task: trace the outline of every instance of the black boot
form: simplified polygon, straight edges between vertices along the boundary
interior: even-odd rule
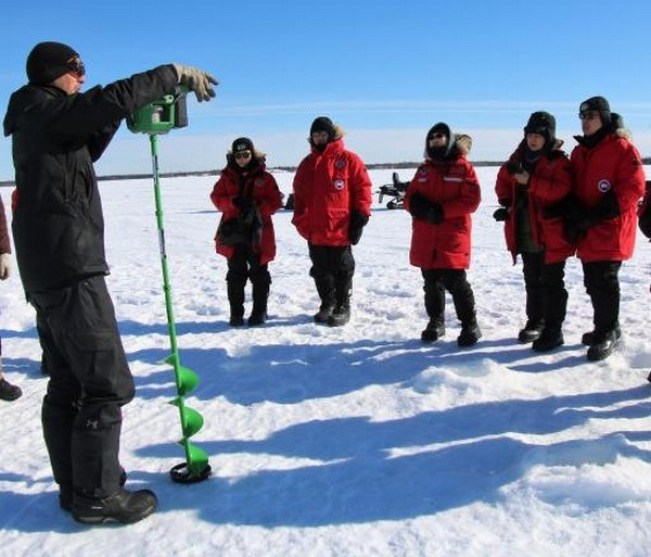
[[[248,326],[256,326],[264,324],[267,318],[267,308],[270,285],[267,281],[253,282],[253,306],[251,314],[248,319]]]
[[[19,398],[22,394],[22,390],[17,386],[13,385],[8,382],[3,378],[0,378],[0,400],[9,401],[13,401]]]
[[[244,290],[245,284],[240,281],[227,281],[227,287],[230,310],[230,314],[229,325],[235,327],[244,325],[244,297],[245,299]]]
[[[75,520],[87,524],[101,524],[107,522],[117,522],[123,524],[134,523],[152,514],[156,509],[158,502],[154,493],[149,490],[143,490],[131,492],[121,488],[117,493],[102,498],[89,497],[80,493],[75,493],[73,497],[72,513]]]
[[[589,331],[591,332],[583,333],[581,341],[583,345],[590,346],[594,343],[595,331]],[[622,334],[621,329],[619,324],[617,324],[614,330],[615,338],[616,342],[620,341]]]
[[[421,341],[427,343],[435,342],[441,337],[445,335],[445,328],[441,321],[437,319],[430,319],[425,329],[421,333]]]
[[[67,512],[72,512],[73,504],[73,494],[74,492],[72,486],[66,484],[64,485],[60,485],[59,500],[59,504],[61,509]],[[120,487],[124,486],[127,480],[127,474],[125,470],[121,466],[121,472],[119,482]]]
[[[534,340],[532,346],[533,351],[544,352],[550,351],[564,344],[564,338],[560,326],[550,326],[544,328],[538,339]]]
[[[599,361],[604,359],[611,355],[614,351],[618,340],[615,331],[610,331],[603,333],[595,332],[592,341],[592,343],[588,349],[587,354],[587,359],[590,361]]]
[[[518,342],[523,343],[530,343],[536,341],[541,335],[543,331],[544,327],[544,322],[541,320],[528,320],[525,325],[523,329],[519,331],[518,338]]]
[[[476,321],[472,321],[461,325],[463,326],[459,336],[457,340],[458,347],[466,347],[471,346],[477,343],[480,338],[482,337],[482,333]]]
[[[350,318],[350,301],[352,289],[352,278],[346,278],[345,280],[337,281],[335,285],[335,296],[336,304],[332,313],[328,319],[328,326],[342,326],[349,322]]]
[[[330,277],[321,277],[314,279],[321,302],[319,310],[314,316],[314,322],[322,324],[328,323],[329,318],[331,317],[336,305],[335,296],[335,288],[333,279]]]
[[[346,298],[345,300],[337,304],[334,309],[327,322],[329,326],[342,326],[349,322],[350,318],[350,299]]]

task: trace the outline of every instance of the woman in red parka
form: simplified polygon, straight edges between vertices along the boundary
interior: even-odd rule
[[[315,323],[337,326],[345,325],[350,320],[350,302],[355,265],[352,247],[360,241],[364,226],[369,222],[371,202],[371,182],[364,163],[358,155],[345,148],[342,128],[326,116],[315,118],[310,128],[310,153],[299,164],[293,181],[294,211],[292,222],[301,236],[307,240],[311,264],[310,274],[314,279],[321,302],[319,310],[314,316]]]
[[[629,132],[624,127],[621,115],[611,112],[609,102],[603,97],[597,95],[581,103],[579,110],[583,135],[574,137],[578,143],[571,154],[573,178],[573,195],[576,201],[575,213],[568,216],[566,229],[576,239],[577,255],[582,261],[585,287],[593,306],[593,330],[583,335],[582,343],[588,345],[587,358],[592,361],[602,360],[612,353],[621,335],[619,321],[620,291],[618,275],[622,262],[632,256],[635,244],[638,202],[645,192],[645,175],[639,153],[631,141]]]
[[[255,150],[253,143],[249,138],[243,137],[233,141],[231,152],[227,153],[227,163],[213,189],[211,199],[215,206],[223,213],[215,236],[216,252],[228,258],[227,287],[230,309],[230,326],[240,326],[244,324],[244,293],[246,282],[250,278],[253,289],[253,308],[247,322],[251,326],[262,325],[267,317],[267,303],[271,281],[268,264],[276,255],[275,236],[271,217],[282,205],[282,197],[274,178],[265,168],[265,155]]]
[[[425,342],[433,342],[444,334],[445,289],[452,295],[457,316],[461,323],[461,332],[457,340],[458,346],[469,346],[475,344],[482,335],[476,319],[474,294],[464,271],[469,267],[471,247],[471,215],[477,208],[481,199],[480,188],[473,166],[466,158],[471,146],[471,138],[466,135],[453,135],[448,125],[440,122],[428,131],[425,144],[425,161],[418,169],[407,190],[404,205],[413,217],[410,256],[410,264],[420,268],[424,281],[425,305],[429,320],[426,329],[421,332],[421,339]]]
[[[544,209],[559,202],[569,194],[571,187],[570,163],[564,152],[560,150],[563,142],[555,138],[555,117],[547,112],[540,111],[532,113],[524,129],[525,136],[509,160],[499,169],[495,189],[500,207],[494,214],[496,220],[505,222],[505,234],[507,247],[513,256],[514,264],[518,253],[522,258],[526,297],[526,324],[519,333],[518,340],[524,343],[533,342],[533,349],[537,351],[549,351],[563,344],[562,324],[565,319],[568,295],[564,285],[565,259],[573,254],[575,248],[566,240],[563,230],[563,221],[557,217],[545,218]]]

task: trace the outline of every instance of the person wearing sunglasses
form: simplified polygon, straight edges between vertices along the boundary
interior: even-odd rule
[[[425,293],[424,302],[429,321],[421,336],[421,340],[428,343],[436,341],[445,334],[445,291],[450,292],[461,329],[457,342],[459,347],[473,346],[482,336],[476,317],[474,293],[467,279],[466,270],[470,265],[472,223],[471,215],[477,208],[481,200],[480,186],[473,166],[466,158],[472,146],[471,138],[464,134],[453,134],[447,123],[439,122],[428,131],[425,140],[425,161],[417,170],[407,189],[404,206],[412,216],[412,232],[409,256],[411,265],[421,268]]]
[[[180,83],[186,85],[202,101],[213,97],[216,80],[201,69],[169,63],[106,85],[82,91],[88,75],[79,55],[71,46],[57,42],[41,42],[30,51],[26,63],[28,83],[12,93],[4,120],[4,136],[11,136],[16,186],[15,207],[12,224],[18,267],[27,299],[36,309],[41,343],[47,347],[49,381],[42,408],[42,425],[55,481],[59,486],[59,505],[79,522],[93,524],[106,522],[131,523],[150,515],[157,506],[156,496],[149,490],[129,491],[123,487],[125,477],[118,458],[123,406],[134,397],[135,387],[118,331],[113,305],[104,280],[109,270],[105,257],[103,212],[93,164],[107,148],[124,117],[167,94],[174,93]]]
[[[519,331],[518,342],[531,343],[534,350],[542,352],[549,351],[563,344],[562,324],[565,319],[568,295],[564,285],[565,260],[574,253],[574,248],[566,239],[563,233],[563,221],[557,217],[546,216],[544,212],[546,208],[559,202],[569,194],[571,186],[571,176],[569,158],[561,149],[564,141],[556,139],[556,119],[549,112],[539,111],[531,114],[524,129],[524,137],[507,162],[500,167],[496,180],[495,190],[500,207],[493,215],[497,221],[503,221],[507,248],[511,253],[515,265],[517,256],[521,256],[526,297],[525,310],[527,320],[523,329]]]
[[[316,117],[311,126],[309,140],[312,152],[299,163],[293,182],[294,210],[292,222],[301,236],[307,240],[312,265],[310,273],[314,280],[321,303],[318,311],[314,316],[315,323],[336,326],[346,325],[350,318],[350,303],[355,266],[355,261],[351,247],[359,242],[364,228],[369,221],[371,202],[371,182],[364,163],[359,156],[345,148],[342,128],[326,116]]]
[[[276,256],[276,246],[272,216],[282,205],[282,197],[273,175],[266,171],[265,154],[256,150],[252,141],[245,136],[233,140],[231,151],[227,155],[227,163],[214,187],[210,197],[213,203],[222,215],[215,238],[216,252],[227,258],[228,269],[226,277],[230,314],[229,324],[235,327],[244,325],[245,288],[248,278],[252,282],[253,307],[247,322],[249,326],[263,325],[267,318],[267,309],[271,280],[268,265]]]
[[[620,288],[618,276],[622,263],[633,255],[636,234],[638,202],[645,192],[645,176],[639,152],[631,141],[630,133],[624,126],[622,117],[610,109],[609,101],[601,96],[594,96],[579,104],[579,114],[583,135],[574,136],[578,144],[571,152],[573,209],[565,214],[567,235],[576,245],[577,255],[582,263],[585,287],[593,307],[593,330],[582,335],[582,343],[588,346],[587,359],[591,361],[603,360],[612,354],[621,336],[619,317],[620,309]]]

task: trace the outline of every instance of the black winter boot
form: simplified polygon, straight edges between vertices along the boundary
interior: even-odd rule
[[[229,325],[235,327],[244,325],[244,297],[245,299],[244,291],[245,283],[238,281],[227,281],[227,287],[230,310],[230,314]]]
[[[587,354],[587,359],[590,361],[599,361],[605,359],[614,352],[618,340],[615,331],[608,331],[607,333],[601,333],[595,332],[592,341],[592,343],[588,349]]]
[[[532,320],[528,320],[525,325],[523,329],[519,331],[518,338],[518,342],[523,343],[530,343],[536,341],[541,335],[543,331],[544,327],[544,322],[541,320],[536,321]]]
[[[0,400],[9,401],[13,401],[19,398],[22,394],[22,390],[17,386],[13,385],[8,382],[3,378],[0,378]]]
[[[329,318],[331,317],[336,305],[334,280],[330,277],[321,277],[314,279],[321,302],[319,310],[314,316],[314,321],[317,323],[324,324],[328,323]]]
[[[256,326],[264,324],[267,318],[267,308],[270,286],[269,282],[257,282],[253,284],[253,305],[252,312],[248,319],[248,326]]]
[[[421,341],[425,343],[429,343],[437,341],[441,337],[445,335],[445,328],[441,321],[437,319],[430,319],[425,329],[421,333]]]
[[[342,302],[337,304],[329,318],[327,322],[329,326],[342,326],[349,322],[350,318],[350,301],[348,297],[347,299]]]
[[[590,346],[594,343],[595,331],[590,331],[582,335],[582,339],[581,341],[583,345]],[[615,338],[617,343],[621,338],[622,334],[621,329],[619,324],[617,324],[614,330]]]
[[[477,343],[480,337],[482,337],[482,333],[476,321],[472,321],[465,324],[462,324],[462,328],[459,336],[457,340],[458,347],[466,347],[471,346]]]
[[[108,522],[117,522],[123,524],[134,523],[150,515],[156,510],[158,502],[154,493],[149,490],[143,490],[131,492],[121,488],[116,494],[100,498],[90,497],[75,492],[73,498],[72,513],[75,520],[87,524],[100,524]]]
[[[550,351],[564,344],[564,338],[560,326],[551,326],[543,329],[543,330],[538,339],[534,340],[532,346],[533,351],[544,352]]]

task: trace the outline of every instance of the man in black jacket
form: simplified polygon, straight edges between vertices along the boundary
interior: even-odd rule
[[[93,164],[102,155],[124,117],[185,83],[201,101],[214,97],[215,78],[196,68],[177,65],[164,65],[105,86],[79,92],[85,80],[85,68],[77,52],[63,43],[46,42],[37,44],[28,55],[26,69],[29,83],[12,94],[4,121],[4,135],[11,136],[17,190],[12,224],[18,265],[27,299],[37,310],[40,340],[48,354],[49,382],[42,409],[42,423],[55,481],[60,485],[59,505],[81,523],[135,522],[153,513],[158,499],[149,489],[132,492],[122,487],[127,477],[118,460],[121,423],[121,407],[134,397],[135,387],[118,331],[112,302],[104,281],[109,269],[105,259],[103,213]]]

